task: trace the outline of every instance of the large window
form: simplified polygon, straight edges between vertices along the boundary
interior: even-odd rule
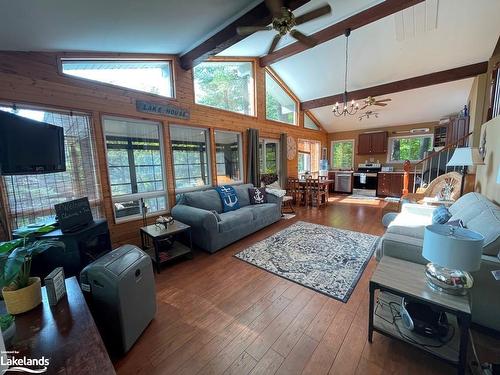
[[[215,131],[216,161],[217,182],[219,185],[235,183],[241,182],[243,180],[242,173],[242,159],[241,134],[239,133],[223,131]]]
[[[166,191],[162,150],[161,123],[145,121],[111,117],[103,117],[106,144],[108,167],[111,192],[115,210],[115,216],[118,221],[128,218],[137,218],[143,215],[143,202],[149,213],[157,213],[167,210]]]
[[[319,168],[321,155],[321,142],[317,141],[298,139],[298,171],[299,175],[306,172],[315,173],[319,172]]]
[[[354,140],[342,140],[338,141],[331,141],[331,158],[332,168],[337,169],[352,169],[354,165]]]
[[[431,135],[425,135],[423,136],[419,136],[397,137],[389,138],[389,149],[388,162],[402,162],[406,160],[414,161],[418,161],[424,158],[425,152],[431,150],[433,146],[432,142],[434,137]]]
[[[268,120],[272,120],[294,125],[297,123],[296,119],[297,105],[296,101],[290,96],[270,74],[266,71],[265,76],[266,100],[266,117]]]
[[[109,60],[90,60],[68,59],[61,59],[62,73],[70,75],[136,90],[167,97],[173,97],[172,72],[170,61],[153,61],[149,60],[139,61]]]
[[[261,174],[279,174],[279,140],[261,139],[259,145],[260,166],[260,170]]]
[[[252,62],[220,62],[212,61],[202,63],[196,66],[193,70],[195,97],[196,103],[247,115],[254,115],[254,89],[253,66]]]
[[[308,129],[317,130],[321,130],[311,118],[308,114],[305,113],[304,116],[304,128]]]
[[[211,185],[210,180],[209,161],[209,134],[208,129],[194,128],[183,126],[170,126],[170,134],[173,162],[175,182],[175,186],[177,190],[187,190],[194,189]]]
[[[64,135],[66,163],[66,172],[44,174],[7,176],[3,177],[8,207],[7,212],[11,226],[15,228],[32,223],[41,223],[53,221],[55,216],[54,205],[63,202],[87,196],[90,202],[94,217],[101,217],[100,207],[101,201],[100,197],[99,180],[96,169],[96,158],[93,134],[91,127],[91,117],[86,114],[74,112],[73,113],[48,110],[19,108],[15,110],[0,106],[0,110],[5,111],[36,120],[62,127],[64,131]]]

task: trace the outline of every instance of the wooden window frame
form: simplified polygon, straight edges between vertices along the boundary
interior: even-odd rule
[[[113,53],[67,53],[57,54],[57,64],[58,74],[63,77],[80,80],[89,84],[96,84],[115,89],[123,90],[128,93],[146,95],[156,99],[173,101],[177,101],[176,86],[176,74],[175,57],[171,55],[141,54]],[[72,61],[110,61],[151,62],[169,62],[171,72],[170,77],[170,82],[172,90],[172,96],[165,96],[135,89],[113,84],[68,74],[63,72],[63,60]]]
[[[195,83],[194,71],[195,67],[191,68],[191,75],[193,98],[193,104],[198,105],[211,110],[220,111],[224,113],[229,113],[237,116],[241,116],[253,118],[257,118],[258,114],[257,87],[257,59],[253,58],[235,57],[214,57],[216,56],[208,58],[205,62],[209,63],[212,62],[244,62],[251,63],[252,67],[253,85],[253,98],[252,102],[253,108],[253,114],[246,114],[225,109],[211,106],[196,102]]]
[[[267,121],[283,125],[294,126],[299,127],[300,123],[299,114],[300,116],[300,101],[297,96],[293,93],[279,76],[272,68],[266,67],[264,70],[264,89],[263,93],[264,99],[264,119]],[[267,100],[267,88],[265,82],[266,73],[270,75],[270,76],[285,92],[295,103],[295,121],[293,124],[267,118],[267,108],[266,104]],[[306,129],[309,130],[314,130],[312,129]]]
[[[352,139],[331,140],[330,152],[331,156],[330,164],[331,162],[331,168],[333,169],[337,169],[334,165],[334,146],[337,142],[338,143],[352,142],[352,160],[351,169],[354,169],[355,159],[355,151],[356,141],[354,138]]]

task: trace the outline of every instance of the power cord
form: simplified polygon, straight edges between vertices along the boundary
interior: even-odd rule
[[[385,302],[387,301],[382,301],[379,296],[377,299],[377,305],[373,314],[387,323],[391,324],[395,327],[398,333],[402,338],[411,343],[418,346],[425,348],[440,348],[448,344],[453,338],[455,334],[455,326],[448,324],[448,328],[451,328],[451,335],[445,340],[439,339],[440,344],[429,344],[423,343],[409,336],[402,332],[397,322],[402,319],[400,313],[401,304],[393,301]],[[378,308],[384,308],[384,305],[389,308],[390,313],[392,317],[392,321],[386,318],[378,313]]]

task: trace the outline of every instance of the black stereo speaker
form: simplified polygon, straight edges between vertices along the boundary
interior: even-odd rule
[[[400,313],[404,327],[409,330],[426,337],[433,338],[443,338],[448,335],[449,327],[448,320],[445,312],[435,312],[430,306],[422,303],[411,301],[406,301],[403,297],[401,304]]]

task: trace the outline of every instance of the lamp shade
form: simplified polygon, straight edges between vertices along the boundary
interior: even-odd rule
[[[484,241],[484,237],[478,233],[467,229],[455,227],[447,225],[430,225],[425,227],[422,256],[431,262],[445,268],[462,270],[463,271],[475,271],[479,270],[481,261],[482,249]]]
[[[472,148],[466,147],[464,148],[456,148],[450,160],[448,161],[447,166],[451,167],[456,166],[465,166],[484,165],[484,162],[479,152],[479,148]]]

